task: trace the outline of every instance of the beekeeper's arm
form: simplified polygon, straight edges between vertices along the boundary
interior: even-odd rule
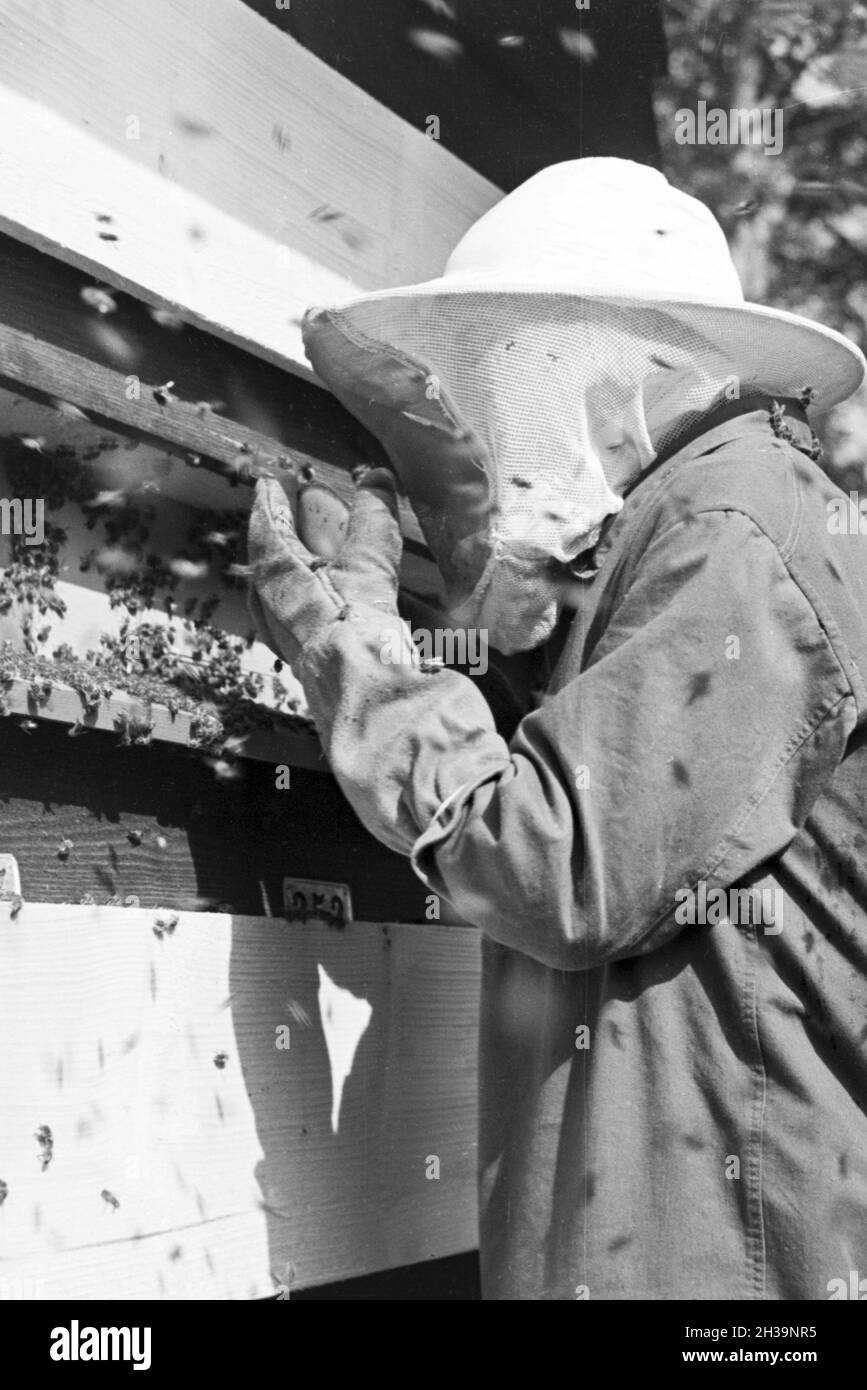
[[[470,679],[452,670],[424,671],[395,605],[401,542],[391,475],[376,469],[359,491],[344,550],[334,563],[315,562],[295,536],[291,510],[278,483],[260,481],[249,534],[257,619],[300,676],[332,771],[365,826],[386,845],[408,856],[427,883],[493,939],[557,968],[579,970],[658,947],[679,931],[675,908],[700,880],[724,888],[787,846],[843,753],[855,716],[852,692],[812,607],[788,574],[775,546],[744,513],[711,511],[673,522],[650,542],[584,671],[523,721],[509,746],[497,735],[487,704]],[[394,660],[398,641],[406,652],[406,664]]]

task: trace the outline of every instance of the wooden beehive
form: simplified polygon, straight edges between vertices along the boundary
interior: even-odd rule
[[[325,769],[299,686],[251,634],[239,564],[251,483],[259,468],[304,467],[348,498],[351,466],[373,446],[310,378],[297,319],[307,303],[433,272],[462,230],[496,197],[496,190],[233,0],[217,0],[204,30],[190,5],[163,0],[149,7],[85,0],[74,8],[9,6],[0,56],[0,489],[4,498],[45,501],[46,546],[3,536],[0,852],[15,857],[21,887],[0,905],[0,1041],[6,1061],[0,1096],[0,1293],[48,1297],[259,1298],[474,1246],[475,1001],[479,943],[465,926],[430,925],[423,885],[355,823]],[[350,884],[356,919],[340,929],[320,919],[289,922],[282,916],[285,876]],[[404,586],[434,598],[438,580],[407,511]],[[408,190],[428,236],[404,235]]]

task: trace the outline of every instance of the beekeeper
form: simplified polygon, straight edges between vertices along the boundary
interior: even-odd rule
[[[316,373],[382,442],[440,567],[452,615],[506,653],[535,648],[568,629],[542,701],[504,742],[473,679],[436,665],[381,660],[384,636],[412,645],[396,604],[401,542],[391,470],[373,469],[359,487],[345,546],[336,561],[315,560],[297,539],[290,502],[277,481],[259,481],[249,532],[256,618],[301,679],[331,768],[362,822],[482,933],[479,1166],[483,1297],[494,1299],[826,1299],[851,1270],[867,1271],[867,556],[864,539],[826,524],[841,495],[818,465],[806,405],[825,410],[860,386],[866,362],[846,338],[792,314],[746,303],[722,233],[710,212],[651,168],[616,159],[583,159],[546,168],[505,198],[466,232],[439,279],[307,314],[305,344]],[[757,920],[756,901],[774,903],[773,920]]]

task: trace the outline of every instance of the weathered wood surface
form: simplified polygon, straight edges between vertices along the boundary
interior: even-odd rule
[[[186,746],[190,746],[192,714],[182,710],[173,715],[166,706],[148,702],[124,692],[116,692],[109,698],[100,700],[99,708],[87,714],[79,693],[56,681],[47,702],[36,706],[26,680],[16,678],[4,694],[8,713],[69,725],[83,724],[85,729],[118,733],[117,719],[124,717],[139,726],[149,722],[153,725],[150,736],[153,741]],[[324,772],[328,770],[315,730],[302,727],[296,729],[258,729],[244,736],[243,758],[266,762],[273,766],[283,764],[292,767],[306,767]]]
[[[151,911],[26,904],[14,921],[6,904],[0,905],[0,1172],[8,1192],[0,1210],[0,1295],[92,1299],[242,1299],[268,1296],[280,1282],[298,1288],[471,1249],[476,1241],[475,1176],[476,1017],[479,961],[477,934],[460,928],[353,925],[341,932],[252,918],[183,913],[173,934],[156,938]],[[330,1057],[360,1032],[334,1127],[334,1075]],[[49,1127],[54,1145],[47,1168],[35,1133]],[[289,1049],[276,1048],[276,1029],[288,1025]]]
[[[244,759],[236,765],[237,776],[231,781],[218,780],[206,759],[176,746],[123,747],[114,733],[88,732],[71,740],[62,725],[41,722],[29,733],[14,719],[0,720],[0,851],[16,856],[25,899],[49,903],[78,903],[88,894],[100,905],[137,895],[141,906],[278,916],[282,905],[282,883],[285,876],[349,883],[356,917],[363,921],[425,923],[428,891],[404,857],[393,853],[365,831],[332,777],[293,765],[289,787],[277,787],[273,766]],[[444,900],[439,909],[443,921],[457,920]],[[57,852],[64,839],[73,845],[64,858]]]
[[[229,435],[232,420],[272,443],[272,447],[289,447],[348,471],[379,445],[323,387],[288,372],[172,316],[167,317],[132,296],[115,291],[93,303],[92,291],[100,284],[90,275],[11,237],[0,235],[0,323],[120,374],[125,388],[127,374],[135,373],[144,384],[175,383],[172,394],[184,403],[212,402],[203,419],[215,414]],[[158,435],[162,438],[161,415],[155,415]]]
[[[464,230],[500,196],[491,184],[235,0],[210,0],[205,21],[195,0],[59,0],[39,5],[7,0],[0,11],[0,228],[157,305],[177,306],[184,317],[271,361],[310,374],[300,339],[299,316],[313,303],[327,303],[362,289],[434,277]]]
[[[192,456],[209,464],[223,478],[251,484],[260,469],[279,473],[281,464],[307,464],[348,503],[356,490],[346,470],[296,448],[282,448],[278,441],[173,395],[166,406],[159,403],[153,394],[163,381],[139,382],[134,398],[128,397],[127,376],[0,322],[0,383],[10,391],[36,392],[43,399],[70,403],[86,413],[93,426],[118,429],[187,462]],[[424,544],[420,529],[408,503],[401,501],[402,530],[419,548]],[[223,490],[223,505],[238,505],[237,497]],[[9,425],[14,428],[19,420],[9,417]],[[66,421],[55,413],[61,429]]]

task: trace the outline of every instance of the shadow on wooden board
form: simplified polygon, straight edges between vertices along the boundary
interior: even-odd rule
[[[401,1270],[473,1248],[476,1241],[476,1053],[480,946],[477,932],[424,919],[424,890],[402,861],[365,836],[330,776],[293,768],[290,791],[276,791],[272,767],[245,763],[242,779],[222,786],[199,756],[171,745],[120,748],[115,735],[93,732],[71,740],[62,725],[0,721],[0,849],[15,856],[21,872],[23,907],[0,907],[0,1175],[8,1186],[0,1276],[46,1283],[49,1298],[73,1287],[81,1297],[264,1299],[284,1281],[292,1294],[384,1270]],[[360,918],[342,929],[257,915],[260,886],[276,907],[283,873],[350,882]],[[41,1169],[34,1134],[46,1125],[54,1138],[51,1164]],[[405,910],[417,924],[394,921]],[[159,926],[178,915],[171,933]]]
[[[0,904],[0,1174],[4,1183],[0,1278],[35,1286],[39,1297],[246,1301],[409,1266],[473,1249],[476,1242],[476,1071],[479,940],[465,928],[354,923],[342,929],[208,913],[159,914],[143,909],[25,902],[16,910]]]
[[[271,1274],[290,1289],[354,1274],[405,1266],[473,1247],[476,1239],[475,1149],[478,944],[475,934],[453,928],[354,925],[343,932],[291,925],[283,935],[257,922],[233,921],[229,984],[237,1054],[263,1154],[255,1173],[266,1221]]]

